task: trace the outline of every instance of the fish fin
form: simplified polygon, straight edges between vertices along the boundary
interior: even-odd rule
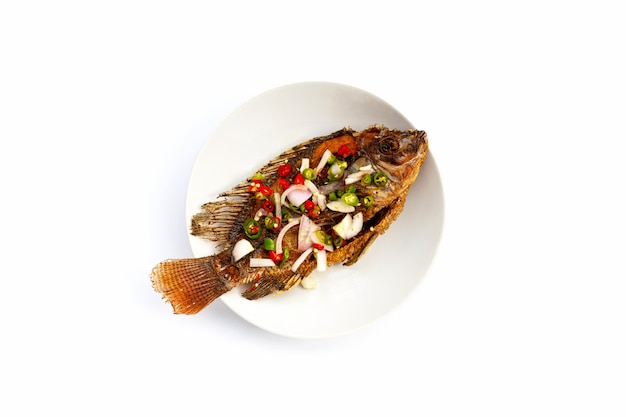
[[[215,241],[219,243],[224,244],[232,239],[232,234],[234,230],[238,230],[236,226],[240,220],[241,213],[250,205],[249,195],[243,196],[234,196],[229,198],[225,198],[215,202],[211,202],[203,204],[200,211],[193,216],[191,222],[190,231],[192,235]]]
[[[254,196],[248,189],[252,176],[236,185],[231,189],[222,193],[218,196],[220,200],[203,204],[201,210],[192,217],[190,231],[192,235],[200,237],[223,244],[227,244],[237,236],[232,235],[240,230],[237,226],[243,223],[242,216],[246,213],[246,209],[251,206]],[[319,145],[331,139],[340,137],[344,135],[350,135],[354,132],[349,128],[344,128],[328,135],[314,138],[299,144],[275,157],[257,172],[264,176],[268,184],[273,184],[278,176],[278,168],[287,161],[291,164],[294,164],[305,156],[310,156]]]
[[[347,127],[325,136],[321,136],[310,139],[295,146],[285,151],[273,158],[264,166],[258,172],[271,181],[268,182],[273,183],[277,177],[278,168],[287,162],[292,165],[294,165],[299,162],[305,157],[311,158],[311,157],[318,147],[318,146],[331,140],[346,135],[351,135],[355,132],[350,128]]]
[[[388,206],[381,210],[368,222],[364,226],[364,230],[360,235],[343,247],[328,255],[329,262],[339,262],[346,266],[354,265],[367,251],[377,237],[383,234],[399,215],[402,211],[405,202],[405,198],[398,198]],[[375,224],[375,226],[369,226],[368,223]]]
[[[238,271],[233,265],[221,266],[225,257],[218,255],[200,258],[179,259],[163,261],[154,267],[151,274],[151,279],[154,290],[160,293],[172,306],[175,314],[196,314],[214,300],[234,287],[230,280],[237,279]],[[219,275],[216,270],[221,271]]]
[[[254,300],[273,294],[277,295],[286,292],[298,284],[301,280],[315,269],[316,263],[307,259],[300,267],[297,273],[293,273],[290,269],[285,270],[277,269],[266,270],[264,273],[252,286],[242,293],[242,296],[250,300]]]
[[[343,261],[343,265],[348,266],[355,264],[359,260],[361,256],[365,254],[369,248],[379,235],[378,233],[373,232],[369,232],[357,238],[353,243],[355,244],[350,248],[352,249]]]

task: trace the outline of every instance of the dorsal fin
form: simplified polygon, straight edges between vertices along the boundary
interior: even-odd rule
[[[250,194],[243,196],[234,196],[203,204],[201,210],[192,217],[191,226],[191,234],[214,241],[223,246],[229,246],[226,244],[237,237],[232,234],[237,233],[238,225],[244,224],[239,220],[248,213],[251,202]]]
[[[190,227],[192,235],[201,237],[216,242],[226,248],[235,243],[241,231],[241,226],[254,205],[254,196],[248,190],[250,178],[239,183],[231,189],[220,194],[218,201],[205,203],[199,212],[193,216]],[[269,185],[276,182],[278,167],[287,161],[291,164],[299,163],[302,158],[310,157],[314,150],[323,142],[353,132],[350,128],[344,128],[328,135],[314,138],[301,143],[273,158],[264,166],[256,172],[261,173]]]
[[[299,164],[302,158],[310,158],[317,147],[322,143],[334,138],[348,134],[352,134],[353,130],[349,128],[344,128],[328,135],[316,137],[299,144],[273,158],[262,168],[258,171],[271,182],[276,180],[278,167],[286,161],[292,165]]]

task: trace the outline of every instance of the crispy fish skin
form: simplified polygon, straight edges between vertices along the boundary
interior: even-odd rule
[[[243,181],[232,189],[219,195],[217,201],[204,204],[199,212],[193,216],[190,228],[191,234],[217,242],[220,252],[206,257],[162,261],[154,267],[151,274],[152,285],[172,306],[175,314],[195,314],[223,294],[242,284],[251,284],[242,295],[251,300],[287,291],[316,269],[317,263],[312,256],[306,259],[294,273],[290,268],[301,253],[296,250],[298,227],[292,227],[285,235],[283,244],[291,249],[291,255],[282,267],[249,267],[249,258],[266,256],[263,246],[263,236],[276,237],[266,230],[261,238],[251,241],[255,250],[236,262],[232,262],[231,251],[236,242],[246,237],[242,226],[245,220],[254,216],[262,204],[249,190],[250,178]],[[282,193],[278,180],[278,167],[286,163],[298,168],[303,158],[309,158],[311,167],[316,167],[326,149],[336,154],[343,145],[352,146],[357,152],[345,158],[349,165],[342,179],[319,188],[341,186],[347,174],[369,164],[376,171],[383,171],[388,178],[387,185],[380,187],[355,184],[359,197],[370,196],[374,198],[371,207],[357,206],[355,213],[362,212],[364,222],[362,230],[344,245],[327,254],[327,264],[353,265],[402,212],[408,191],[416,179],[428,152],[428,140],[425,131],[389,129],[381,125],[374,125],[362,131],[345,128],[325,136],[313,138],[277,156],[259,171],[273,192]],[[337,224],[346,214],[326,209],[321,212],[314,223],[327,227]]]

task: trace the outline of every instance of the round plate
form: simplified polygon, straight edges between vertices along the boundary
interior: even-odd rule
[[[380,236],[355,265],[348,267],[335,265],[323,273],[313,272],[318,284],[316,289],[308,290],[299,285],[277,296],[270,295],[259,300],[249,301],[241,296],[242,286],[220,297],[224,303],[244,320],[273,333],[294,338],[324,338],[350,333],[379,319],[401,303],[416,287],[425,275],[436,251],[442,232],[444,207],[442,185],[431,151],[409,193],[404,210],[384,235]],[[415,127],[394,108],[379,98],[365,91],[345,85],[322,82],[306,82],[279,87],[254,97],[230,114],[211,134],[202,148],[192,170],[188,187],[186,210],[187,225],[203,203],[215,200],[218,194],[231,188],[252,174],[281,152],[308,139],[327,134],[345,127],[361,130],[373,124],[383,124],[390,128],[407,129]],[[195,257],[215,253],[215,243],[190,235],[190,246]]]

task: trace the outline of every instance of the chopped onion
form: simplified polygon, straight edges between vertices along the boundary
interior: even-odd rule
[[[279,218],[279,219],[282,218],[281,205],[281,198],[279,193],[276,192],[273,194],[274,198],[275,212],[275,216]]]
[[[329,149],[326,149],[321,158],[315,170],[318,174],[321,171],[326,164],[332,153]]]
[[[317,250],[316,254],[317,258],[317,268],[316,266],[317,271],[322,272],[326,271],[327,265],[327,258],[326,251],[324,250]]]
[[[311,247],[313,242],[310,236],[320,229],[308,216],[301,216],[300,226],[298,234],[298,250],[302,251],[307,249]]]
[[[352,174],[345,178],[345,184],[348,185],[355,183],[360,182],[362,178],[367,174],[363,173],[363,175],[356,175],[356,176]],[[361,174],[361,172],[357,172],[359,173],[354,173],[357,174]]]
[[[370,174],[374,173],[375,171],[372,166],[371,164],[364,166],[359,168],[360,171],[363,171]]]
[[[313,182],[309,180],[304,180],[304,184],[309,190],[312,194],[312,198],[313,202],[319,206],[321,210],[325,210],[326,206],[326,197],[318,188]]]
[[[321,210],[325,210],[326,208],[326,196],[323,194],[318,194],[317,199],[317,204],[320,208]]]
[[[283,251],[282,250],[282,242],[285,235],[287,231],[296,225],[300,223],[300,219],[299,218],[297,219],[293,219],[286,225],[282,228],[277,237],[276,242],[276,253],[280,255]]]
[[[234,246],[231,253],[234,262],[238,261],[246,255],[252,252],[255,249],[249,241],[245,239],[240,239]]]
[[[342,239],[347,240],[351,239],[357,235],[361,231],[363,227],[363,214],[359,212],[360,213],[355,214],[354,217],[348,214],[337,224],[332,228]]]
[[[319,191],[319,190],[315,184],[310,180],[305,180],[304,183],[305,186],[310,190],[313,195],[320,192]]]
[[[297,270],[300,266],[306,259],[311,253],[313,250],[312,246],[306,250],[298,257],[294,263],[291,268],[292,272],[296,272]]]
[[[342,170],[337,163],[335,163],[330,167],[329,172],[329,174],[332,174],[335,178],[339,178],[340,175],[344,174],[346,174],[342,172]]]
[[[350,213],[354,211],[355,211],[355,207],[347,204],[342,201],[338,200],[334,201],[330,201],[332,202],[327,203],[326,207],[331,210],[334,211],[345,213]]]
[[[352,224],[349,231],[348,238],[349,239],[350,239],[356,236],[362,230],[363,226],[363,214],[364,213],[360,212],[356,214],[355,214],[352,219]]]
[[[337,235],[339,235],[342,239],[347,240],[348,231],[352,224],[352,216],[348,213],[340,222],[333,226],[333,229]]]
[[[268,215],[268,212],[263,208],[259,208],[256,213],[254,217],[254,220],[258,221],[263,217]]]
[[[303,172],[304,170],[309,168],[310,161],[309,158],[303,158],[301,164],[300,172]]]
[[[268,258],[250,258],[250,267],[271,267],[275,266],[275,262]]]
[[[312,195],[311,191],[305,185],[301,184],[292,185],[284,191],[281,197],[281,205],[284,205],[288,197],[291,203],[297,206],[299,206],[309,199]]]

